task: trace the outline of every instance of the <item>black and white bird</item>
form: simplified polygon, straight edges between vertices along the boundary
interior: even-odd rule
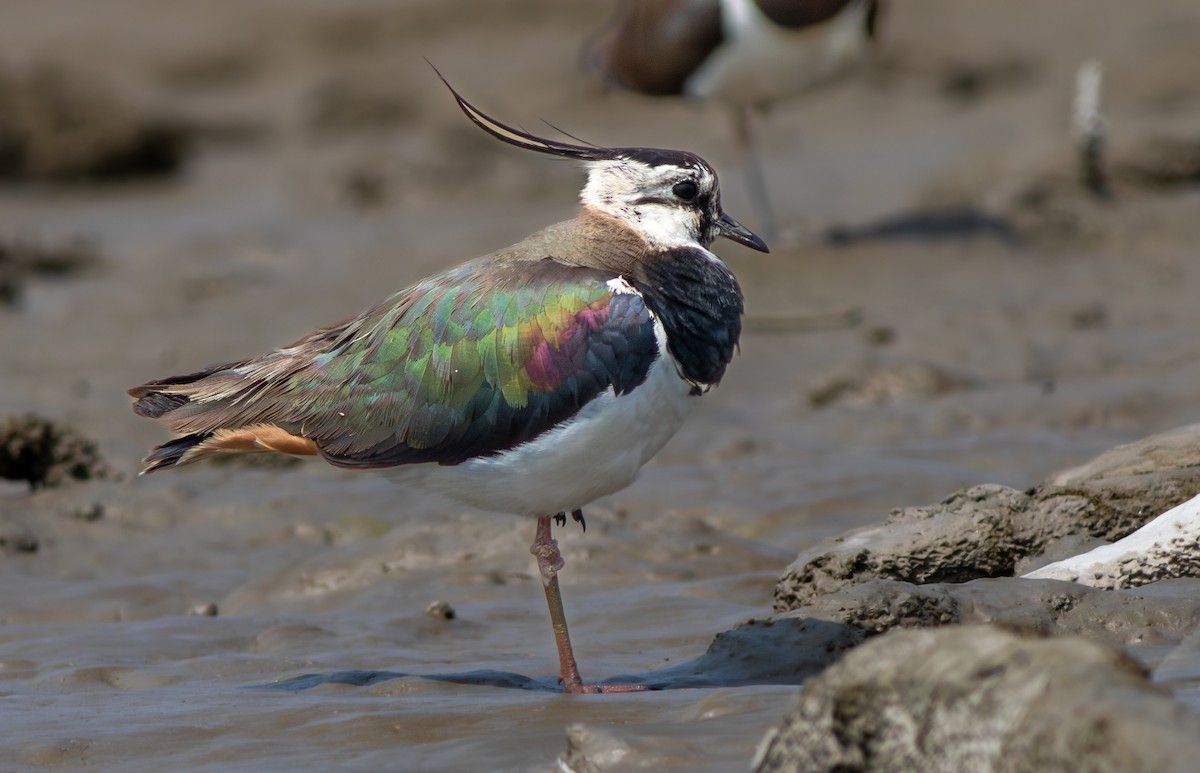
[[[764,233],[777,230],[761,168],[754,153],[752,131],[753,113],[782,100],[812,91],[855,69],[869,57],[876,37],[880,0],[619,0],[613,19],[585,45],[585,60],[606,82],[631,91],[654,96],[683,96],[720,101],[732,108],[737,139],[744,155],[748,183],[754,204],[767,224]]]
[[[646,148],[605,148],[544,139],[502,124],[479,111],[450,88],[467,118],[495,138],[518,147],[582,162],[588,171],[578,216],[535,233],[519,243],[458,266],[402,290],[348,320],[323,327],[294,343],[266,354],[155,381],[130,389],[134,411],[169,428],[180,436],[151,450],[143,472],[167,469],[217,454],[252,452],[316,455],[343,469],[385,469],[402,482],[419,485],[473,506],[537,518],[534,553],[547,597],[560,663],[560,678],[567,692],[600,692],[639,689],[639,685],[585,685],[579,675],[567,630],[557,576],[564,563],[551,532],[552,519],[583,521],[582,506],[629,485],[676,431],[702,395],[720,382],[738,344],[744,300],[735,276],[709,248],[720,235],[765,253],[765,242],[723,212],[716,173],[703,159],[689,152]]]

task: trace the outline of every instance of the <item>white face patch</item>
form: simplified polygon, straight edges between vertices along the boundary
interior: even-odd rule
[[[664,248],[692,246],[700,246],[700,218],[694,211],[660,204],[649,203],[638,206],[634,211],[636,218],[635,226],[651,245]]]
[[[706,246],[706,235],[701,232],[702,214],[697,206],[680,199],[674,192],[674,186],[685,181],[694,183],[699,192],[695,200],[710,202],[715,201],[717,182],[711,171],[705,168],[668,165],[653,166],[634,159],[618,158],[588,163],[588,180],[580,196],[584,206],[620,219],[641,235],[652,245],[661,248]],[[710,217],[716,217],[718,212],[709,212]]]

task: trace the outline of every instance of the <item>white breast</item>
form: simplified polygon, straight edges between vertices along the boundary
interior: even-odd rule
[[[455,466],[419,465],[397,468],[388,474],[398,482],[422,486],[464,503],[487,510],[534,516],[551,515],[581,507],[596,499],[628,487],[636,478],[641,468],[675,434],[698,399],[690,394],[690,385],[679,376],[674,361],[667,352],[665,331],[656,319],[655,329],[662,354],[652,365],[644,384],[618,397],[611,388],[588,403],[572,419],[526,443],[494,456],[471,460]]]
[[[772,102],[810,90],[839,75],[866,58],[872,45],[864,32],[869,3],[859,0],[829,22],[795,30],[778,27],[760,12],[752,0],[722,0],[722,20],[730,39],[716,50],[686,82],[684,91],[695,96],[720,99],[736,105],[753,105]]]

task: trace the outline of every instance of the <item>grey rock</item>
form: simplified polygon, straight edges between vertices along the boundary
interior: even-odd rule
[[[1192,498],[1200,489],[1200,424],[1192,424],[1107,450],[1083,465],[1053,474],[1030,492],[1039,505],[1028,520],[1028,540],[1041,546],[1050,538],[1067,534],[1087,534],[1108,541],[1115,541],[1130,534],[1161,514]],[[1055,520],[1060,518],[1068,520],[1068,530]]]
[[[775,589],[775,607],[778,612],[804,605],[820,595],[851,584],[875,578],[886,578],[916,583],[965,581],[982,577],[1012,575],[1019,554],[1013,531],[1016,514],[1027,511],[1031,499],[1021,492],[999,485],[982,485],[962,490],[937,505],[894,510],[885,524],[858,529],[802,552],[783,574]]]
[[[1134,442],[1118,446],[1097,456],[1083,465],[1058,472],[1048,478],[1044,485],[1060,488],[1113,479],[1125,479],[1149,473],[1200,467],[1200,422],[1150,436]]]
[[[963,584],[913,584],[888,580],[873,580],[820,597],[807,606],[776,617],[777,625],[788,619],[819,620],[846,626],[852,630],[841,635],[841,640],[851,641],[853,631],[866,638],[898,628],[922,628],[964,624],[992,623],[1048,635],[1074,635],[1114,646],[1175,642],[1200,628],[1200,580],[1187,578],[1116,592],[1061,581],[1014,578],[981,579]]]
[[[1145,672],[1130,658],[1111,648],[1075,638],[1031,639],[991,626],[976,626],[927,631],[897,631],[868,642],[806,685],[781,724],[764,742],[754,769],[760,773],[791,771],[920,771],[989,772],[1063,770],[1114,773],[1129,771],[1191,771],[1200,753],[1200,718],[1148,682]]]
[[[937,505],[892,511],[885,524],[859,529],[818,544],[798,555],[781,577],[775,589],[775,610],[784,611],[808,604],[819,595],[880,577],[914,583],[961,582],[979,578],[1011,576],[1066,538],[1081,537],[1109,541],[1120,539],[1200,491],[1200,427],[1198,423],[1110,450],[1082,466],[1059,472],[1025,493],[999,485],[980,485],[959,491]]]
[[[1020,576],[1042,568],[1058,561],[1085,553],[1102,545],[1112,544],[1104,540],[1088,535],[1068,535],[1059,539],[1048,542],[1041,553],[1021,558],[1016,562],[1014,574]]]

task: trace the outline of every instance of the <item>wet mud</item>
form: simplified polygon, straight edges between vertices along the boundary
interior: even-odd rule
[[[664,771],[746,770],[767,729],[778,726],[802,683],[880,632],[828,614],[771,618],[776,586],[794,560],[837,536],[985,483],[1019,495],[1115,446],[1196,422],[1200,359],[1198,187],[1186,152],[1161,149],[1200,136],[1196,7],[1185,0],[990,3],[910,0],[884,20],[884,46],[872,71],[804,101],[778,105],[761,123],[761,148],[785,237],[768,257],[717,244],[746,291],[747,332],[727,378],[634,486],[587,509],[588,532],[560,528],[565,603],[585,679],[644,680],[655,692],[576,699],[555,692],[555,652],[529,546],[533,523],[473,511],[321,463],[208,465],[137,479],[138,459],[165,435],[129,412],[125,389],[148,380],[267,350],[356,311],[433,272],[504,246],[575,211],[580,170],[501,146],[467,124],[422,57],[432,60],[467,97],[501,119],[539,131],[543,119],[599,144],[685,147],[709,159],[722,175],[724,208],[751,228],[757,225],[724,109],[606,91],[577,67],[579,46],[606,18],[608,7],[538,1],[447,3],[96,0],[63,13],[55,4],[14,0],[0,25],[0,83],[10,90],[38,72],[75,73],[92,85],[35,88],[37,95],[82,94],[105,119],[82,117],[90,138],[0,115],[0,244],[87,245],[97,261],[51,278],[21,258],[16,302],[0,302],[0,418],[35,415],[88,441],[114,474],[31,491],[28,475],[0,482],[0,752],[18,770],[86,766],[131,770],[555,770],[561,754],[594,761],[615,747]],[[1102,59],[1112,168],[1110,196],[1096,197],[1080,182],[1069,127],[1070,90],[1081,61]],[[981,622],[942,584],[968,577],[875,578],[833,593],[888,592],[860,601],[864,610],[954,610],[953,622]],[[1194,634],[1172,628],[1137,654],[1186,705],[1197,705]],[[1156,585],[1136,590],[1145,610],[1183,605]],[[162,121],[176,132],[162,154],[138,144]],[[1005,548],[1005,572],[1038,557]],[[1073,535],[1047,532],[1035,540],[1047,550]],[[1022,598],[999,585],[995,607]]]

